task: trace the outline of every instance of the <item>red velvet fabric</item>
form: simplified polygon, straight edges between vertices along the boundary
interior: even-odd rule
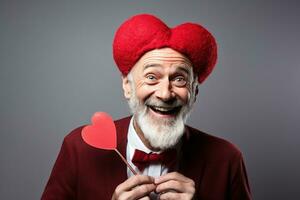
[[[133,165],[134,164],[142,173],[144,169],[151,164],[159,163],[164,165],[168,167],[169,170],[176,162],[176,153],[177,155],[176,149],[172,149],[167,151],[165,151],[159,154],[155,153],[150,153],[148,154],[144,152],[137,149],[136,149],[133,156],[132,161]]]
[[[169,47],[177,51],[187,57],[192,62],[194,71],[198,76],[199,83],[202,83],[211,72],[215,65],[217,57],[217,45],[215,40],[211,33],[202,26],[194,23],[185,23],[170,29],[166,24],[156,17],[148,14],[140,14],[130,18],[122,24],[116,32],[113,44],[113,51],[114,59],[118,67],[122,74],[127,75],[136,62],[137,62],[142,55],[151,50]]]
[[[79,127],[66,136],[41,199],[44,200],[109,200],[117,186],[127,179],[126,166],[114,151],[101,150],[91,147],[84,142],[81,137],[81,133],[82,127]],[[244,163],[242,155],[238,149],[230,143],[224,140],[199,131],[187,126],[187,132],[182,141],[181,159],[179,162],[179,167],[178,172],[194,180],[196,185],[196,199],[207,200],[246,200],[251,199],[251,195]],[[115,122],[116,124],[118,139],[118,150],[125,156],[127,140],[127,134],[130,118],[125,118]]]

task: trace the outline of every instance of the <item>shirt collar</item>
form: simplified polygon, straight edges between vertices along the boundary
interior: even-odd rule
[[[137,149],[142,151],[146,153],[148,153],[153,152],[148,148],[146,147],[140,138],[135,130],[133,123],[134,119],[134,116],[133,116],[130,121],[128,132],[128,145],[130,145],[133,149]]]

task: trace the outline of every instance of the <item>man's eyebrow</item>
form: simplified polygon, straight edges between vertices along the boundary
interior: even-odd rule
[[[190,75],[191,73],[192,68],[187,65],[180,65],[179,67],[178,65],[176,72],[178,70],[183,71],[187,74]]]

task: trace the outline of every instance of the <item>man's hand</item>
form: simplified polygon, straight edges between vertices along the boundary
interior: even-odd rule
[[[137,200],[135,199],[149,200],[150,198],[148,197],[149,193],[150,193],[155,190],[156,186],[154,183],[154,178],[149,176],[141,175],[137,175],[131,177],[124,182],[117,186],[112,197],[112,200]]]
[[[155,179],[156,188],[155,192],[160,194],[160,200],[170,199],[179,200],[189,200],[193,199],[195,192],[195,184],[193,180],[186,177],[176,172],[172,172]]]

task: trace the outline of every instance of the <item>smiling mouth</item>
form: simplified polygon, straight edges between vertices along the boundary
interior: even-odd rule
[[[177,115],[181,109],[181,106],[173,107],[168,107],[152,106],[148,105],[146,106],[152,110],[152,111],[161,115]]]

